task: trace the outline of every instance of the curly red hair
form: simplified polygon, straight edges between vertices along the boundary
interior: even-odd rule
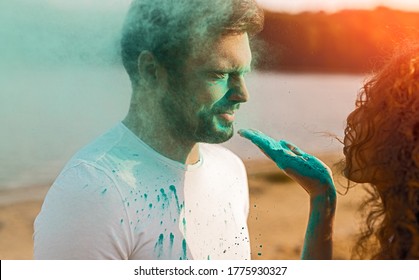
[[[346,164],[345,173],[348,178],[358,182],[367,183],[368,195],[361,208],[366,220],[365,228],[356,243],[355,252],[359,257],[363,258],[367,256],[374,259],[419,259],[419,43],[414,43],[397,52],[380,71],[374,74],[365,84],[359,93],[356,102],[356,109],[347,117],[347,126],[345,130],[345,146]]]

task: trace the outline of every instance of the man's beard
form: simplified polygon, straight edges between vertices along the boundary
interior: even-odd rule
[[[222,143],[228,140],[233,136],[234,132],[234,128],[232,122],[221,121],[217,118],[215,110],[211,110],[210,112],[200,112],[198,115],[198,123],[194,132],[194,135],[196,142],[215,143]]]
[[[187,112],[191,109],[184,104],[191,104],[191,101],[185,103],[184,99],[189,97],[189,95],[171,91],[166,94],[168,95],[164,97],[161,102],[162,110],[165,115],[165,119],[169,125],[172,136],[173,136],[183,141],[193,142],[216,143],[221,143],[230,139],[234,133],[233,123],[221,119],[216,115],[229,111],[238,110],[239,104],[235,102],[234,103],[223,99],[214,104],[211,108],[207,108],[198,112]]]

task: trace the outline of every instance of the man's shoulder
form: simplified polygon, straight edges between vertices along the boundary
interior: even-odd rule
[[[99,164],[102,160],[110,155],[115,148],[120,142],[123,136],[123,131],[118,122],[118,124],[109,129],[78,150],[71,158],[66,164],[66,168],[68,168],[77,165],[82,162],[93,166]]]

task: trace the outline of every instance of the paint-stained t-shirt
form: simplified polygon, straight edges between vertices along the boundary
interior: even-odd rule
[[[40,213],[35,220],[34,245],[34,259],[230,259],[250,259],[250,245],[247,224],[249,201],[246,172],[242,161],[230,151],[218,145],[199,143],[200,159],[196,164],[186,165],[167,158],[150,148],[121,123],[117,125],[81,150],[68,162],[48,192]]]

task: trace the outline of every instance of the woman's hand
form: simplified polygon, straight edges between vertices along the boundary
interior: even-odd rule
[[[331,189],[335,190],[332,177],[332,173],[329,167],[317,158],[304,152],[294,145],[284,140],[276,141],[268,136],[257,130],[243,129],[238,132],[242,137],[247,138],[255,144],[285,172],[290,177],[297,182],[308,192],[310,196],[314,196],[325,193]]]

